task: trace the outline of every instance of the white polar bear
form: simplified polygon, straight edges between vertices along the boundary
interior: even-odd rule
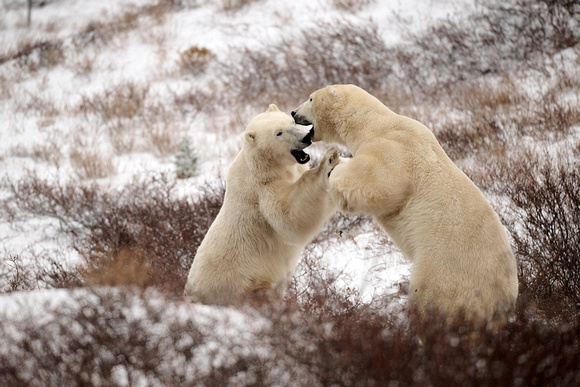
[[[292,114],[298,124],[313,125],[314,141],[324,141],[346,145],[353,155],[352,159],[337,166],[330,177],[331,195],[341,211],[370,214],[377,220],[412,263],[409,296],[410,305],[422,315],[431,310],[444,314],[449,318],[464,317],[473,322],[495,321],[500,324],[514,307],[518,293],[518,284],[516,264],[506,233],[498,217],[484,196],[471,180],[451,161],[429,129],[413,119],[396,114],[369,93],[354,85],[335,85],[318,90]]]
[[[249,294],[263,291],[279,296],[283,294],[294,271],[301,252],[335,210],[335,206],[330,199],[328,177],[330,173],[340,160],[337,149],[330,149],[323,158],[319,166],[309,170],[306,164],[310,157],[302,150],[311,144],[311,135],[299,129],[292,118],[272,104],[267,111],[252,119],[245,130],[243,147],[233,162],[227,175],[225,196],[223,206],[199,247],[190,270],[184,294],[190,299],[219,304],[240,304]]]

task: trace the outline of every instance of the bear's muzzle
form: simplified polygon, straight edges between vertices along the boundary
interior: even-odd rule
[[[313,124],[309,121],[303,116],[296,113],[296,111],[292,111],[291,114],[294,119],[295,123],[299,125],[311,125]]]

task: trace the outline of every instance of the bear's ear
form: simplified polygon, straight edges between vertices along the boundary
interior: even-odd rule
[[[274,104],[270,104],[268,110],[265,112],[271,112],[280,111],[278,107]]]
[[[329,86],[326,87],[327,94],[330,100],[334,101],[338,99],[338,93],[335,87],[329,85]]]
[[[256,135],[254,131],[250,131],[245,133],[245,139],[250,142],[253,142],[255,139]]]

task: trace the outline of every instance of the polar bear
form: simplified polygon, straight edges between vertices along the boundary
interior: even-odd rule
[[[308,170],[309,155],[302,150],[311,144],[311,134],[299,129],[290,115],[282,112],[272,103],[266,112],[258,115],[250,121],[245,131],[243,147],[229,168],[223,205],[199,247],[190,270],[184,292],[187,298],[215,304],[239,304],[251,294],[256,292],[279,296],[283,294],[293,273],[302,250],[321,228],[324,222],[332,215],[336,208],[329,196],[328,176],[340,159],[336,148],[330,149],[317,167]]]
[[[412,263],[409,293],[410,306],[422,316],[431,311],[444,314],[448,319],[464,318],[472,322],[496,322],[500,324],[514,307],[518,293],[516,262],[505,231],[498,217],[484,196],[471,180],[451,161],[428,128],[413,119],[396,114],[369,93],[354,85],[334,85],[316,91],[292,113],[297,124],[313,125],[313,140],[341,144],[347,147],[353,155],[352,159],[337,166],[330,177],[331,195],[341,211],[365,213],[373,216]]]

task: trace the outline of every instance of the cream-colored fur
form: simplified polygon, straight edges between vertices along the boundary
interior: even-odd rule
[[[299,257],[304,247],[322,227],[323,223],[335,210],[335,205],[330,201],[328,175],[340,160],[337,149],[328,150],[318,167],[308,170],[307,165],[299,164],[290,151],[302,149],[311,144],[311,137],[297,127],[290,116],[282,112],[273,104],[268,110],[252,119],[246,128],[243,148],[232,163],[227,176],[225,197],[222,208],[199,247],[188,276],[185,293],[188,298],[210,303],[227,304],[239,304],[251,293],[264,291],[279,296],[283,294],[294,271]],[[301,159],[304,164],[308,159]]]
[[[420,123],[410,118],[396,114],[367,92],[353,85],[336,85],[318,90],[292,114],[298,124],[313,124],[314,140],[346,145],[353,155],[352,159],[337,166],[330,177],[331,195],[342,211],[370,214],[377,220],[412,263],[409,294],[410,305],[422,314],[432,309],[451,318],[463,316],[472,321],[502,321],[514,307],[518,292],[516,264],[506,233],[498,217],[484,196],[474,184],[448,157],[430,130]]]

